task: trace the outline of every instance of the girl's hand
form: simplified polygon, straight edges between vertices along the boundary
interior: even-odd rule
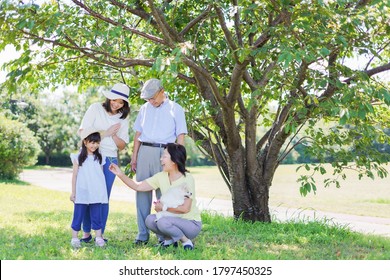
[[[73,192],[70,196],[70,201],[74,202],[76,197],[76,196]]]

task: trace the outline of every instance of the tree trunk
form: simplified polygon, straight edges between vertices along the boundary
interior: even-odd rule
[[[254,222],[257,221],[267,222],[271,222],[271,218],[269,208],[269,190],[270,184],[264,180],[261,179],[260,176],[256,175],[257,178],[251,178],[247,175],[248,176],[243,176],[231,177],[232,192],[233,210],[235,218],[241,218],[245,220]],[[237,163],[237,165],[232,167],[243,166],[245,160],[241,160],[243,161]],[[244,178],[248,178],[247,180]]]
[[[265,178],[273,178],[273,174],[265,174],[269,176],[263,176],[264,166],[268,165],[259,165],[256,155],[253,157],[251,153],[246,153],[247,146],[246,148],[240,148],[234,151],[228,148],[228,163],[231,187],[234,217],[249,221],[254,221],[271,222],[271,218],[269,210],[269,189],[271,182]]]
[[[246,192],[247,186],[237,186],[233,181],[233,187],[234,193],[240,192],[237,199],[233,199],[233,210],[235,218],[242,218],[243,220],[255,222],[256,221],[267,222],[271,222],[271,218],[268,204],[269,202],[269,189],[265,185],[261,186],[257,186],[258,192],[254,194],[252,195],[247,191]],[[252,199],[253,195],[256,195],[256,200]]]

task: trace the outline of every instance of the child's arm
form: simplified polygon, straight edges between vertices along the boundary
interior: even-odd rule
[[[76,197],[76,182],[78,170],[79,167],[77,163],[73,163],[72,181],[72,191],[70,196],[70,200],[74,202]]]

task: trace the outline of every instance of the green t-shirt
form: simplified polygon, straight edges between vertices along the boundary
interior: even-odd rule
[[[197,205],[194,180],[191,174],[187,173],[186,172],[186,176],[182,176],[171,184],[169,180],[168,173],[163,171],[164,172],[160,172],[149,178],[145,181],[154,189],[160,189],[163,196],[170,188],[173,188],[185,183],[192,194],[192,203],[191,210],[187,213],[181,215],[181,218],[192,220],[201,221],[200,212]]]

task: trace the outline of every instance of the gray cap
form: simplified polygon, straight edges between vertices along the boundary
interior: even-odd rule
[[[141,98],[144,99],[149,99],[153,97],[159,90],[163,88],[160,80],[156,79],[151,79],[147,81],[146,81],[141,90]]]

